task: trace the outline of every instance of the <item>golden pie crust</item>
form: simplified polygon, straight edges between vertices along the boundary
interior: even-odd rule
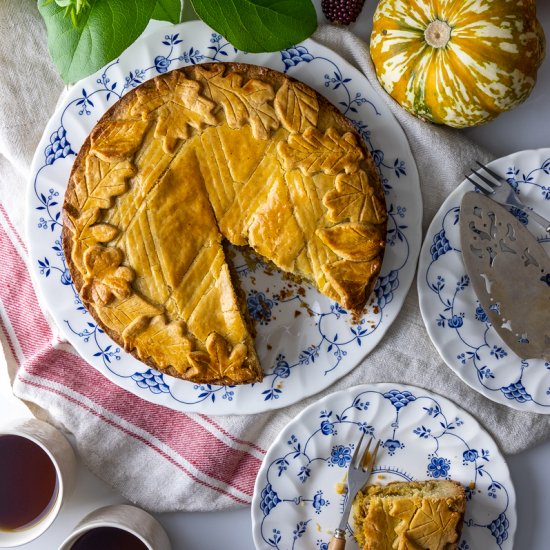
[[[284,271],[300,277],[349,310],[359,312],[364,308],[379,273],[385,244],[387,214],[382,186],[374,162],[348,119],[312,89],[275,71],[253,65],[213,63],[182,68],[149,80],[124,96],[103,116],[84,143],[76,159],[65,196],[63,246],[75,288],[99,325],[119,344],[147,364],[168,374],[198,383],[239,384],[262,380],[262,370],[254,348],[253,329],[233,281],[223,243],[249,247]]]
[[[466,498],[464,488],[457,482],[450,480],[429,480],[416,482],[396,482],[383,486],[373,485],[358,493],[353,504],[353,516],[355,536],[361,549],[368,550],[457,550],[464,518]]]

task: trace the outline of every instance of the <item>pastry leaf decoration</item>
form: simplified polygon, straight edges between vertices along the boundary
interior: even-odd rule
[[[68,225],[75,234],[75,240],[84,243],[86,247],[99,243],[105,243],[111,241],[119,234],[120,230],[116,226],[106,223],[96,223],[100,216],[100,210],[97,208],[91,208],[84,211],[77,217],[69,215]]]
[[[323,203],[328,210],[329,219],[333,221],[370,222],[375,224],[379,224],[385,221],[387,216],[385,206],[382,201],[375,193],[372,187],[369,183],[368,176],[364,171],[360,170],[359,172],[352,174],[341,174],[336,177],[335,188],[327,192],[323,198]]]
[[[287,171],[299,168],[305,176],[321,172],[330,175],[335,175],[343,171],[347,173],[357,172],[359,163],[364,155],[358,146],[355,136],[348,132],[342,136],[333,128],[328,128],[324,134],[313,127],[308,127],[303,134],[291,134],[286,142],[281,142],[278,146],[278,152],[284,162],[284,166]]]
[[[90,137],[91,144],[90,151],[103,161],[109,162],[113,162],[127,159],[133,155],[140,145],[149,122],[140,120],[116,120],[109,121],[95,128]]]
[[[144,90],[138,88],[136,92],[139,99],[132,109],[134,115],[140,114],[144,120],[151,119],[156,119],[155,137],[163,139],[164,150],[168,153],[174,153],[179,139],[187,139],[192,134],[192,129],[201,130],[207,125],[217,125],[218,122],[212,111],[216,104],[200,95],[200,83],[187,79],[182,73],[174,71],[169,73],[165,77],[156,79],[154,88],[150,87]]]
[[[82,261],[83,254],[86,249],[98,243],[105,243],[110,241],[118,235],[119,229],[112,225],[104,223],[95,224],[100,216],[100,208],[92,208],[85,210],[79,215],[78,211],[70,211],[75,210],[67,206],[67,212],[66,225],[74,234],[72,241],[71,257],[77,266],[79,271],[83,272],[84,268]]]
[[[66,226],[74,233],[75,239],[80,240],[81,236],[87,232],[91,226],[98,221],[100,214],[99,208],[90,208],[85,210],[81,213],[69,204],[66,206],[67,216]]]
[[[240,343],[236,345],[230,351],[227,340],[222,336],[214,332],[207,337],[205,344],[207,352],[199,351],[189,353],[189,360],[196,371],[196,376],[200,376],[201,379],[207,378],[220,380],[225,378],[230,380],[237,381],[243,378],[242,370],[242,366],[247,354],[247,348],[245,344]],[[192,376],[195,374],[187,373]]]
[[[84,275],[85,282],[81,292],[85,301],[101,305],[107,305],[112,302],[115,297],[121,299],[128,298],[132,292],[129,284],[134,278],[133,272],[130,268],[120,265],[123,259],[123,252],[117,248],[97,245],[87,249],[84,253],[83,260],[85,270]]]
[[[115,226],[105,223],[93,225],[89,225],[87,221],[89,211],[85,211],[82,216],[73,222],[77,235],[73,240],[73,246],[71,252],[71,256],[81,271],[83,267],[80,263],[80,258],[82,258],[85,250],[99,243],[106,243],[112,240],[119,234],[120,230]]]
[[[329,247],[333,252],[342,258],[353,261],[367,261],[375,258],[383,247],[385,242],[384,235],[380,228],[371,224],[366,224],[354,222],[349,222],[336,225],[330,228],[317,230],[317,234],[323,243]]]
[[[373,260],[364,262],[355,262],[347,260],[342,260],[329,264],[323,265],[323,270],[328,281],[336,292],[340,297],[339,301],[345,308],[353,310],[357,308],[357,304],[363,304],[366,295],[370,294],[370,288],[374,276],[379,272],[381,261],[377,258]]]
[[[275,98],[274,105],[276,113],[285,129],[292,133],[303,133],[308,126],[316,126],[318,117],[319,107],[317,96],[313,90],[299,83],[285,80],[284,84],[279,89]]]
[[[185,373],[188,367],[187,357],[192,348],[192,341],[185,334],[187,330],[186,323],[182,320],[175,321],[167,323],[163,315],[153,317],[141,316],[135,319],[122,333],[125,349],[129,350],[136,349],[140,359],[146,361],[153,356],[159,367],[165,369],[171,366],[181,373]]]
[[[214,101],[222,105],[228,125],[234,129],[239,129],[247,123],[251,125],[252,133],[256,139],[267,139],[271,131],[279,127],[279,121],[271,102],[275,96],[272,86],[268,83],[253,79],[248,80],[243,86],[243,76],[233,72],[223,77],[225,69],[221,64],[209,69],[198,66],[197,73],[205,82]]]
[[[452,543],[457,542],[456,530],[456,526],[460,517],[460,513],[450,511],[446,502],[433,502],[428,499],[423,499],[421,508],[414,511],[408,525],[404,522],[396,529],[396,533],[402,532],[400,539],[402,543],[407,544],[413,543],[422,548],[432,548],[443,549]]]
[[[81,241],[88,244],[105,243],[114,239],[120,232],[119,228],[107,223],[99,223],[101,224],[96,224],[87,228],[87,230],[82,232],[80,236]]]
[[[106,162],[92,155],[88,155],[86,159],[85,180],[84,184],[86,189],[87,197],[83,206],[82,210],[93,208],[99,208],[106,209],[112,206],[113,197],[123,194],[127,188],[126,180],[136,174],[136,170],[132,163],[126,160],[114,164]],[[81,181],[76,183],[81,185]]]

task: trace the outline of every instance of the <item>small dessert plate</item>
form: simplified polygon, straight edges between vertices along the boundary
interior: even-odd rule
[[[434,479],[452,479],[464,484],[467,497],[465,520],[458,549],[512,550],[517,521],[515,506],[515,492],[506,462],[491,437],[472,416],[447,399],[417,387],[388,384],[375,384],[354,387],[327,396],[308,407],[285,427],[267,452],[257,477],[251,510],[254,542],[258,550],[277,548],[281,550],[327,550],[332,531],[339,522],[346,500],[345,488],[346,474],[356,444],[362,433],[380,440],[381,444],[369,483]],[[350,520],[347,530],[348,538],[346,548],[358,550]]]
[[[461,250],[459,223],[460,203],[465,192],[474,190],[473,184],[466,180],[446,200],[434,218],[427,232],[420,255],[417,282],[421,313],[429,335],[444,361],[464,382],[489,399],[518,410],[550,414],[550,363],[542,359],[523,360],[512,351],[496,333],[475,294],[465,268]],[[550,148],[518,152],[489,163],[488,167],[506,178],[527,206],[533,207],[546,218],[550,217]],[[533,233],[546,252],[550,254],[550,238],[544,228],[535,223],[524,211],[511,207],[510,211]]]

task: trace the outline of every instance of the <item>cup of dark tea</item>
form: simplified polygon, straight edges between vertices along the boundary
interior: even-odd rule
[[[160,523],[150,514],[135,506],[122,504],[103,507],[93,511],[81,520],[61,545],[58,550],[171,550],[171,546],[168,536]]]
[[[76,458],[70,443],[56,428],[45,422],[32,418],[13,421],[0,427],[0,546],[5,548],[26,544],[39,536],[51,525],[58,513],[65,498],[73,490],[76,468]]]

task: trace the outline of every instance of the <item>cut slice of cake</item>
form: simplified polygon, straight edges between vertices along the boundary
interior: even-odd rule
[[[464,516],[466,499],[464,489],[460,483],[448,480],[431,480],[416,482],[395,482],[384,486],[372,485],[357,494],[353,507],[353,517],[355,537],[362,550],[454,550],[458,547]]]

